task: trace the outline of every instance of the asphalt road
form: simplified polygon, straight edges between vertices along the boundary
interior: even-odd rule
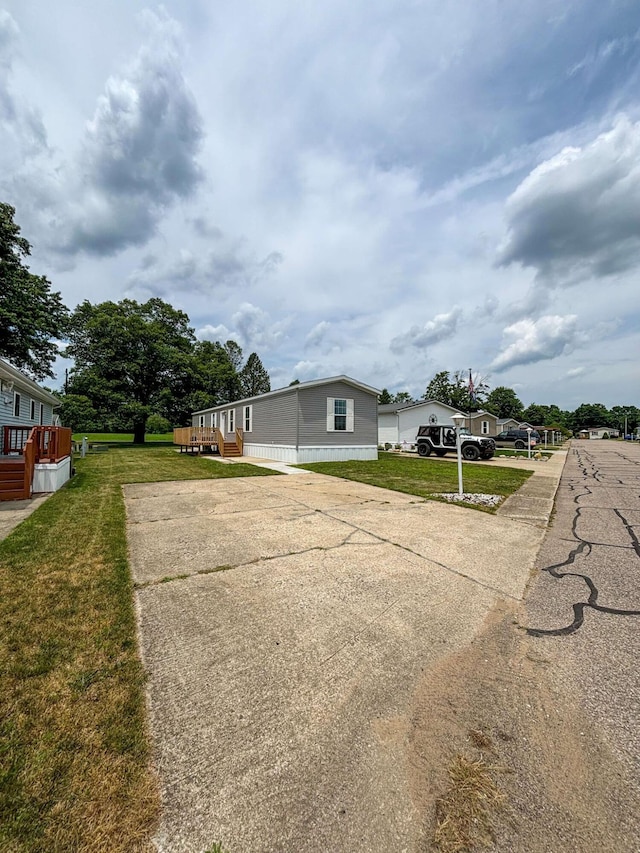
[[[610,441],[573,441],[556,498],[556,512],[535,563],[539,572],[527,595],[524,622],[535,654],[549,662],[547,669],[560,696],[572,696],[590,729],[584,732],[581,764],[589,763],[593,739],[610,751],[610,759],[603,771],[609,789],[621,785],[622,796],[635,796],[640,790],[640,586],[640,445]],[[640,816],[637,811],[627,815],[625,850],[640,850]]]

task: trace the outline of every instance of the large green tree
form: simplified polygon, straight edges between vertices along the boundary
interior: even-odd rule
[[[510,418],[521,419],[523,410],[523,405],[513,389],[503,386],[498,386],[489,393],[486,399],[485,406],[488,411],[494,414],[499,418]]]
[[[0,203],[0,356],[4,357],[37,380],[54,376],[51,367],[59,351],[54,340],[63,336],[68,315],[68,311],[62,302],[60,293],[52,291],[50,282],[44,277],[31,273],[24,261],[30,254],[31,248],[29,242],[20,235],[20,228],[14,221],[15,209],[7,203]]]
[[[378,404],[383,405],[392,404],[393,400],[391,395],[387,388],[384,388],[378,396]]]
[[[575,434],[579,430],[602,426],[607,427],[612,426],[612,421],[610,412],[602,403],[583,403],[572,413],[572,428]]]
[[[480,379],[476,381],[473,395],[471,394],[468,376],[462,371],[456,371],[452,374],[448,371],[441,371],[434,376],[427,386],[422,400],[436,400],[460,410],[469,412],[476,411],[484,403],[488,389],[486,383]]]
[[[640,409],[633,405],[623,406],[612,406],[610,414],[611,418],[611,425],[617,428],[623,433],[626,428],[628,434],[634,434],[640,422]]]
[[[187,315],[155,297],[143,304],[127,299],[117,303],[109,301],[94,305],[84,300],[71,315],[68,337],[70,342],[64,354],[76,361],[70,375],[69,392],[87,396],[104,421],[110,416],[116,428],[133,429],[135,443],[144,443],[145,423],[152,411],[157,411],[166,389],[184,388],[193,369],[192,356],[195,339]]]
[[[242,392],[242,396],[246,398],[270,391],[271,389],[269,376],[258,355],[254,352],[249,355],[245,365],[240,373],[240,379]]]
[[[414,402],[411,396],[408,392],[399,392],[394,395],[391,402],[395,404],[410,404]]]

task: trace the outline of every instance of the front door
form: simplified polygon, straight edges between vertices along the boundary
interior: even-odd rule
[[[226,411],[225,413],[224,411],[220,413],[220,428],[223,438],[223,440],[226,436]]]

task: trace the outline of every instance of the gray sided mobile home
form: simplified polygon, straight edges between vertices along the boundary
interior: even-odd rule
[[[212,428],[220,431],[225,441],[234,441],[237,430],[242,439],[243,455],[293,463],[377,459],[377,390],[343,375],[326,379],[315,380],[294,385],[249,398],[195,412],[192,417],[192,427]]]

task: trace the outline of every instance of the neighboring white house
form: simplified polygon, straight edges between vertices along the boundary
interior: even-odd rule
[[[393,445],[406,443],[411,444],[415,442],[419,426],[428,425],[449,424],[453,423],[451,419],[454,414],[466,414],[459,410],[435,400],[428,400],[410,404],[387,404],[378,406],[378,445],[384,445],[388,443]]]
[[[620,434],[618,429],[607,427],[596,427],[579,431],[579,438],[598,439],[602,439],[605,434],[610,438],[618,438]]]

